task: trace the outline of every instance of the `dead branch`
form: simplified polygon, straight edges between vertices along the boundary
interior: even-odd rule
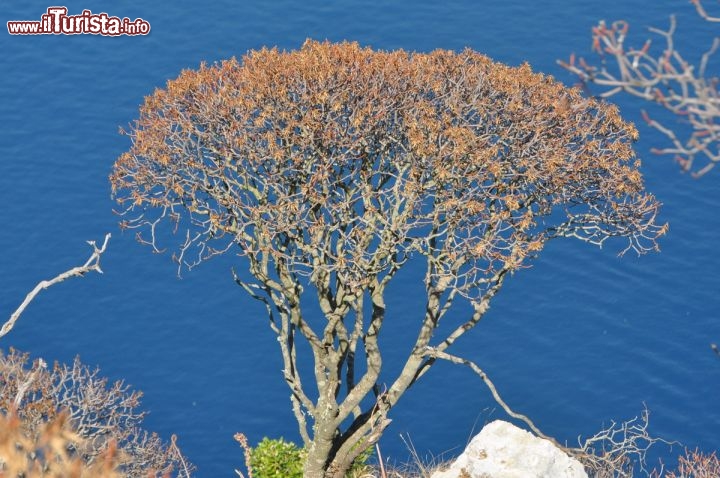
[[[523,422],[539,437],[548,440],[561,449],[566,450],[568,449],[562,445],[555,439],[543,433],[534,423],[530,418],[525,415],[519,413],[512,410],[507,403],[503,400],[494,384],[485,372],[471,360],[452,355],[434,348],[429,347],[427,353],[428,356],[445,360],[457,364],[466,365],[479,376],[490,390],[492,395],[495,400],[503,409],[508,415]]]
[[[699,15],[706,20],[712,22],[720,22],[720,17],[712,16],[708,14],[703,5],[701,0],[690,0],[695,7]]]
[[[649,421],[649,412],[646,407],[639,417],[620,423],[613,422],[591,437],[584,440],[578,439],[579,447],[568,449],[583,465],[593,478],[632,478],[636,465],[647,475],[649,474],[646,461],[647,452],[656,443],[674,444],[677,442],[669,442],[660,438],[652,437],[648,431]]]
[[[242,433],[237,432],[234,436],[234,439],[238,442],[243,449],[245,463],[248,474],[248,478],[253,478],[253,473],[251,459],[252,450],[249,444],[246,436]],[[243,474],[239,470],[235,469],[236,474],[241,478],[245,478]]]
[[[643,116],[648,125],[664,135],[669,140],[670,146],[652,149],[654,153],[671,156],[679,163],[683,171],[691,171],[694,177],[702,176],[712,169],[720,160],[718,149],[720,142],[720,97],[718,89],[720,78],[707,73],[708,62],[720,46],[720,38],[714,39],[698,64],[694,64],[687,60],[675,46],[676,19],[671,15],[669,29],[649,28],[650,32],[659,37],[663,45],[661,50],[652,50],[652,39],[646,40],[640,49],[628,45],[629,24],[624,21],[617,21],[610,24],[601,21],[592,29],[593,39],[593,50],[598,56],[598,63],[594,64],[582,57],[578,59],[572,54],[568,62],[558,61],[561,66],[577,76],[583,86],[596,85],[604,89],[599,96],[607,98],[623,92],[658,105],[674,114],[680,124],[671,126],[653,119],[643,110]],[[720,18],[711,16],[707,13],[699,0],[692,0],[697,11],[706,21],[719,22]],[[698,157],[704,159],[704,164],[697,162]]]
[[[0,339],[10,332],[21,315],[30,303],[41,291],[67,279],[73,277],[82,277],[87,273],[93,271],[103,274],[103,272],[100,267],[100,260],[101,256],[105,251],[112,234],[106,233],[102,246],[98,247],[94,241],[86,241],[93,249],[93,253],[83,265],[75,267],[58,275],[52,279],[39,282],[27,295],[25,299],[0,330]]]

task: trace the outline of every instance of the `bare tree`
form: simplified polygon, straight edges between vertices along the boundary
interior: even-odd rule
[[[649,28],[662,42],[661,51],[652,48],[652,40],[647,39],[641,48],[627,46],[628,22],[616,21],[609,25],[602,21],[592,29],[593,39],[593,51],[597,53],[600,59],[598,66],[572,54],[568,62],[558,61],[560,65],[576,75],[584,85],[593,84],[607,89],[599,95],[605,98],[623,92],[660,105],[673,113],[689,126],[690,131],[686,136],[683,131],[688,127],[670,126],[653,119],[643,110],[643,116],[647,123],[667,137],[671,141],[671,146],[653,149],[655,153],[673,155],[684,171],[690,171],[697,177],[707,173],[720,159],[719,143],[720,135],[720,98],[718,94],[718,76],[708,74],[708,62],[720,45],[720,38],[715,38],[697,65],[687,60],[676,48],[674,39],[676,27],[675,17],[671,15],[669,29]],[[717,22],[720,18],[709,15],[699,0],[691,0],[700,16],[708,21]]]
[[[373,51],[353,43],[307,42],[300,50],[287,52],[269,49],[251,52],[239,62],[231,60],[184,73],[147,98],[129,132],[133,147],[116,161],[110,178],[115,198],[123,206],[121,227],[137,229],[138,239],[158,251],[175,241],[174,256],[183,269],[230,250],[246,259],[252,280],[235,274],[236,283],[264,305],[281,351],[294,414],[308,452],[305,477],[340,477],[362,451],[375,444],[390,422],[388,414],[402,396],[459,339],[479,322],[509,274],[527,265],[550,238],[571,236],[600,246],[613,236],[626,239],[624,250],[651,251],[666,227],[656,222],[658,203],[644,188],[631,144],[638,133],[620,118],[614,106],[588,99],[524,65],[513,69],[472,51],[419,53]],[[425,313],[413,325],[418,335],[400,372],[381,382],[383,358],[378,339],[387,316],[385,293],[396,274],[411,258],[425,261]],[[449,333],[435,337],[438,325],[456,303],[469,303],[471,312]],[[312,352],[312,372],[300,373],[297,342],[304,339]],[[307,314],[306,301],[318,303],[322,315]]]

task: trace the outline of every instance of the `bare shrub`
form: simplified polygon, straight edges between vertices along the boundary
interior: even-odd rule
[[[621,423],[612,422],[590,438],[579,440],[579,447],[565,449],[581,462],[591,478],[631,478],[637,470],[645,474],[646,476],[650,474],[647,464],[647,452],[654,444],[659,442],[669,444],[670,442],[651,436],[648,431],[649,421],[649,413],[646,408],[640,416]]]
[[[52,428],[52,424],[68,424],[73,428],[63,436],[72,452],[72,460],[80,460],[87,466],[93,465],[111,449],[117,449],[117,469],[125,476],[155,476],[168,474],[175,470],[183,477],[189,476],[191,467],[185,460],[174,442],[166,445],[156,434],[141,430],[140,425],[145,415],[139,408],[141,393],[133,390],[121,381],[109,384],[107,379],[99,376],[99,370],[84,366],[77,357],[71,366],[55,363],[51,369],[41,358],[29,364],[29,355],[12,350],[6,355],[0,353],[0,411],[7,416],[16,415],[15,419],[29,443],[43,443],[43,436]]]
[[[685,455],[680,457],[677,470],[669,472],[665,475],[665,478],[715,478],[720,477],[720,462],[715,451],[709,454],[701,452],[697,449],[692,451],[685,449]]]

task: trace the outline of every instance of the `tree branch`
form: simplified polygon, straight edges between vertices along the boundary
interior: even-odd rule
[[[525,415],[513,411],[501,397],[494,384],[483,370],[472,361],[443,352],[435,348],[427,347],[427,356],[434,358],[446,360],[456,364],[460,364],[468,366],[480,377],[490,390],[495,400],[503,409],[508,415],[523,422],[539,437],[550,441],[562,450],[568,450],[552,437],[548,436],[539,430],[532,420]]]
[[[78,276],[83,277],[87,272],[95,271],[101,274],[103,273],[100,267],[100,257],[105,252],[111,233],[106,233],[102,246],[98,247],[94,241],[86,241],[93,249],[93,253],[83,265],[75,267],[58,275],[52,279],[39,282],[31,292],[27,294],[25,299],[0,330],[0,339],[10,332],[21,315],[32,301],[41,291],[50,287],[69,278]]]
[[[720,38],[715,38],[696,66],[686,60],[676,46],[674,39],[677,19],[671,15],[668,29],[649,28],[650,32],[662,38],[664,49],[656,54],[651,53],[652,42],[649,38],[639,50],[631,47],[626,43],[629,26],[626,21],[616,21],[609,25],[602,21],[593,29],[593,51],[599,55],[600,63],[596,66],[572,54],[568,62],[558,61],[561,66],[577,76],[584,86],[594,84],[609,89],[599,94],[604,98],[623,92],[657,104],[676,115],[680,123],[688,123],[691,128],[679,127],[667,127],[652,119],[643,110],[643,117],[648,124],[667,137],[674,147],[652,149],[652,153],[672,155],[684,171],[691,171],[693,176],[698,177],[704,175],[720,161],[720,157],[717,153],[717,145],[720,140],[720,127],[716,124],[720,113],[720,100],[718,94],[718,77],[712,74],[708,75],[706,70],[710,57],[720,48]],[[709,22],[720,22],[720,18],[709,16],[699,0],[692,0],[699,15]],[[706,164],[697,164],[697,157],[705,158]]]
[[[690,0],[695,7],[699,15],[706,20],[710,22],[720,22],[720,17],[713,16],[709,15],[703,6],[700,0]]]

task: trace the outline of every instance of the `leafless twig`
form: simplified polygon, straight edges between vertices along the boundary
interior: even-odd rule
[[[180,462],[182,466],[184,472],[184,476],[187,478],[191,477],[190,470],[188,464],[185,459],[177,444],[177,435],[172,433],[171,440],[171,446],[173,451]]]
[[[251,453],[252,451],[250,447],[246,436],[242,433],[235,433],[234,438],[240,445],[244,451],[244,455],[245,463],[247,470],[248,474],[248,478],[253,478],[253,473],[251,459]],[[237,475],[241,478],[245,478],[243,474],[237,469],[235,471]]]
[[[717,452],[704,453],[696,449],[694,450],[686,450],[685,455],[680,457],[677,470],[668,473],[664,478],[712,478],[720,476],[720,460],[717,456]]]
[[[523,422],[539,437],[550,441],[558,447],[562,449],[567,449],[556,440],[540,431],[531,419],[525,415],[516,412],[511,409],[507,403],[503,400],[494,384],[483,370],[472,361],[443,352],[433,348],[428,348],[428,355],[432,357],[449,361],[453,363],[465,365],[469,367],[480,377],[490,390],[495,400],[503,409],[508,415]]]
[[[609,425],[591,437],[584,440],[579,440],[579,447],[571,450],[572,454],[584,465],[591,476],[597,478],[632,478],[636,465],[644,473],[649,474],[646,461],[646,456],[650,447],[656,443],[676,444],[659,438],[652,437],[648,431],[649,419],[649,411],[645,408],[640,416],[619,424],[614,421]]]
[[[25,380],[19,381],[17,388],[17,392],[13,401],[13,405],[14,409],[18,409],[22,402],[24,397],[31,385],[35,382],[39,375],[41,371],[45,371],[47,365],[45,361],[40,358],[37,363],[37,367],[29,374],[24,377]]]
[[[75,267],[58,275],[52,279],[39,282],[31,292],[27,295],[25,299],[0,330],[0,339],[10,332],[21,315],[30,303],[41,291],[50,287],[71,277],[83,276],[88,272],[95,271],[102,274],[103,272],[100,267],[100,257],[105,252],[107,244],[112,234],[106,233],[102,246],[98,247],[94,241],[87,241],[89,245],[93,248],[93,253],[83,265]]]
[[[680,128],[661,123],[643,111],[643,117],[649,126],[666,136],[671,143],[666,147],[653,149],[654,153],[672,155],[684,171],[690,171],[697,177],[704,175],[720,161],[718,146],[720,142],[720,93],[718,89],[720,78],[707,72],[707,67],[710,59],[720,46],[720,38],[716,37],[696,65],[689,61],[678,51],[675,43],[676,21],[672,15],[668,29],[648,28],[661,41],[662,50],[653,51],[651,39],[646,40],[641,48],[634,48],[628,44],[629,24],[623,20],[608,24],[602,20],[593,29],[593,51],[599,56],[599,63],[595,65],[583,58],[576,59],[573,53],[567,62],[557,61],[561,66],[577,76],[584,86],[592,84],[606,89],[599,96],[606,98],[622,92],[662,106],[691,128],[683,139]],[[709,16],[699,0],[691,0],[700,16],[708,21],[719,22],[720,18]],[[697,158],[702,158],[704,164],[698,164]]]
[[[694,5],[699,15],[706,20],[712,22],[720,22],[720,17],[712,16],[708,14],[701,2],[701,0],[690,0]]]

